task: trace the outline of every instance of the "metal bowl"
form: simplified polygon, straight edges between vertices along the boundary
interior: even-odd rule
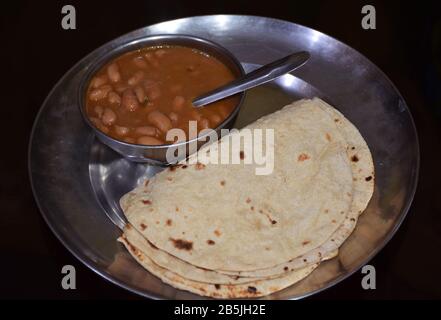
[[[391,239],[405,217],[411,204],[417,183],[419,166],[419,150],[418,139],[412,117],[402,96],[383,72],[365,57],[340,41],[315,30],[282,20],[251,16],[214,15],[173,20],[133,31],[98,48],[80,61],[67,72],[48,95],[35,121],[29,147],[29,171],[34,195],[44,218],[60,241],[83,263],[108,280],[124,288],[146,297],[162,299],[193,299],[201,297],[170,287],[143,269],[116,240],[120,235],[124,221],[118,201],[121,196],[162,169],[157,166],[129,161],[98,141],[93,131],[87,129],[77,106],[78,86],[94,60],[123,43],[156,34],[173,33],[184,33],[206,38],[221,44],[235,55],[247,71],[296,51],[308,50],[312,58],[292,75],[286,75],[269,84],[249,91],[234,126],[240,128],[262,116],[273,112],[296,99],[318,96],[336,106],[360,131],[372,151],[376,174],[374,195],[352,234],[340,249],[338,257],[323,263],[310,275],[299,283],[264,298],[269,299],[296,299],[310,295],[330,287],[354,273],[365,264]]]
[[[100,55],[96,55],[93,60],[89,63],[88,70],[84,75],[80,82],[78,89],[78,105],[84,121],[91,127],[100,141],[131,161],[149,163],[157,165],[165,165],[169,163],[166,156],[168,149],[173,149],[168,152],[173,152],[180,146],[185,145],[186,157],[190,152],[189,144],[193,143],[199,148],[204,144],[207,134],[202,134],[196,138],[181,142],[172,144],[156,145],[144,145],[128,143],[113,138],[107,135],[93,125],[86,113],[85,108],[86,94],[90,81],[98,70],[104,65],[124,53],[146,47],[165,46],[171,46],[175,45],[189,47],[198,50],[216,58],[227,66],[237,78],[245,74],[243,67],[233,54],[218,44],[202,38],[188,35],[179,34],[167,35],[157,35],[131,39],[122,42]],[[231,128],[237,116],[244,99],[245,93],[238,94],[240,98],[238,103],[228,117],[214,129],[219,137],[221,128]]]

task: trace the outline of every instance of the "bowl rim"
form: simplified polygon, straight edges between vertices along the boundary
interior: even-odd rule
[[[182,39],[199,43],[212,48],[222,56],[229,58],[239,73],[239,77],[245,75],[246,73],[242,65],[236,56],[230,51],[221,45],[213,41],[204,38],[186,34],[177,34],[156,34],[138,37],[123,43],[100,55],[89,64],[87,72],[82,77],[78,86],[77,99],[76,103],[83,119],[94,132],[96,134],[117,144],[132,148],[149,149],[166,149],[170,147],[176,148],[205,140],[209,136],[211,132],[205,133],[194,138],[176,143],[156,145],[145,145],[134,143],[130,143],[120,140],[114,138],[95,127],[85,112],[86,105],[85,100],[86,93],[91,80],[98,70],[107,63],[125,53],[137,50],[133,48],[143,48],[154,47],[155,45],[139,45],[146,41],[169,40]],[[216,132],[221,129],[238,114],[246,96],[246,92],[242,92],[237,94],[240,98],[233,110],[219,125],[211,129]],[[179,44],[179,46],[193,48],[195,47]],[[202,52],[207,53],[202,49],[196,49]],[[219,140],[222,137],[217,134]]]

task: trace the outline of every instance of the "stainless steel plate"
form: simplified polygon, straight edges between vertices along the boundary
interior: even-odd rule
[[[268,85],[250,91],[235,125],[241,127],[265,114],[270,113],[298,98],[320,96],[335,106],[358,127],[371,149],[375,164],[376,182],[374,195],[366,211],[361,217],[356,229],[342,247],[338,258],[323,263],[308,277],[299,283],[265,298],[274,299],[301,298],[329,287],[350,275],[366,263],[383,247],[396,231],[409,209],[416,187],[419,164],[418,139],[411,115],[399,92],[379,69],[355,50],[320,32],[285,21],[251,16],[216,15],[173,20],[137,30],[112,41],[94,51],[69,70],[48,95],[35,121],[29,149],[29,169],[34,194],[44,218],[58,238],[77,258],[106,279],[136,293],[153,298],[201,298],[166,285],[139,266],[116,240],[124,223],[118,203],[120,197],[144,179],[155,174],[161,168],[128,162],[97,141],[82,121],[75,99],[79,81],[87,70],[93,57],[127,40],[154,34],[177,33],[196,35],[217,42],[233,52],[248,70],[296,51],[305,50],[310,51],[313,58],[293,75],[287,75]]]

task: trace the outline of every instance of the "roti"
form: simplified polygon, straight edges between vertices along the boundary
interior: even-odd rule
[[[275,113],[262,118],[242,130],[223,137],[219,143],[202,149],[177,166],[165,170],[124,196],[119,202],[130,223],[125,227],[123,236],[119,239],[140,264],[167,283],[177,288],[212,297],[226,298],[255,297],[278,291],[304,278],[317,267],[320,262],[337,255],[338,249],[354,230],[358,217],[366,207],[374,191],[374,166],[370,150],[357,128],[337,110],[318,98],[310,100],[300,100]],[[239,153],[241,161],[253,152],[245,145],[234,146],[231,142],[238,136],[244,139],[247,129],[274,129],[274,171],[268,176],[255,175],[256,164],[222,165],[208,162],[210,151]]]
[[[270,175],[261,176],[254,174],[257,165],[228,165],[205,163],[182,165],[159,173],[151,179],[143,191],[134,194],[126,213],[129,222],[156,247],[190,264],[206,269],[239,272],[271,268],[303,255],[320,246],[328,240],[345,220],[350,211],[353,197],[353,178],[351,162],[347,155],[347,143],[335,123],[314,100],[303,100],[287,106],[277,112],[262,118],[246,127],[250,129],[274,129],[274,170]],[[230,150],[251,157],[251,150],[242,149]],[[222,148],[234,134],[222,138],[218,146]]]
[[[272,279],[255,281],[242,284],[238,284],[234,285],[230,284],[220,284],[212,283],[212,284],[190,280],[179,275],[167,269],[161,267],[156,264],[146,255],[140,250],[134,246],[123,236],[118,239],[127,249],[137,262],[154,275],[161,279],[164,282],[178,289],[184,290],[204,296],[216,298],[227,298],[231,299],[238,298],[254,298],[267,295],[281,290],[298,282],[310,274],[319,264],[312,265],[290,273],[282,277]]]
[[[131,245],[135,247],[145,255],[149,257],[156,265],[174,272],[175,273],[190,280],[207,283],[226,284],[239,284],[260,280],[263,278],[251,277],[242,277],[234,275],[228,275],[210,270],[201,268],[194,266],[155,247],[134,228],[128,224],[124,227],[124,236]]]
[[[319,262],[331,252],[338,249],[352,232],[356,225],[359,216],[366,208],[371,198],[374,191],[374,163],[368,146],[360,133],[355,126],[338,111],[320,99],[314,98],[313,102],[328,114],[330,118],[336,125],[347,142],[347,156],[351,163],[353,178],[353,197],[350,210],[344,221],[328,240],[320,246],[303,255],[285,263],[266,269],[253,271],[237,272],[224,272],[225,274],[234,275],[238,275],[246,277],[267,277],[276,275],[288,271],[304,267],[310,264]]]

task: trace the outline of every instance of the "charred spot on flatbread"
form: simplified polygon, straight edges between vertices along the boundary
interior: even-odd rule
[[[206,166],[205,164],[198,162],[195,166],[196,170],[201,170],[205,168]]]
[[[301,162],[306,161],[304,160],[310,159],[309,155],[305,153],[301,153],[298,157],[298,161]]]
[[[247,291],[252,294],[256,294],[257,292],[257,288],[253,286],[248,286]]]
[[[182,250],[186,250],[189,251],[193,249],[193,242],[182,239],[176,239],[170,238],[170,241],[172,241],[174,246],[178,249]]]

